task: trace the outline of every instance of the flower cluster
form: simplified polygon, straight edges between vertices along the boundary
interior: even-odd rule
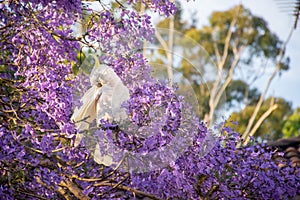
[[[300,174],[299,169],[294,168],[290,165],[285,168],[281,169],[273,162],[271,158],[274,153],[265,146],[257,145],[248,147],[241,149],[236,149],[235,146],[237,142],[238,134],[234,132],[229,128],[224,127],[222,131],[223,137],[216,143],[214,147],[208,154],[202,157],[198,155],[203,152],[203,139],[208,131],[204,124],[199,124],[198,129],[199,133],[194,140],[193,145],[178,159],[167,167],[147,174],[132,176],[131,186],[140,190],[147,191],[163,199],[197,199],[201,198],[206,199],[289,199],[299,193],[300,186],[299,182],[300,178]]]
[[[70,84],[71,62],[76,59],[76,55],[75,50],[79,48],[78,42],[62,39],[71,37],[70,25],[74,23],[77,18],[73,15],[79,11],[74,9],[74,6],[81,6],[76,3],[73,4],[68,1],[61,2],[57,5],[51,1],[44,1],[40,3],[34,1],[30,2],[24,1],[19,4],[12,2],[7,5],[3,5],[5,12],[9,13],[10,20],[4,25],[9,26],[12,21],[14,29],[7,28],[3,34],[8,37],[8,41],[3,41],[2,45],[6,48],[9,48],[11,53],[11,61],[10,65],[16,66],[17,70],[14,76],[19,76],[24,79],[22,86],[28,90],[23,95],[21,99],[21,103],[29,103],[36,107],[36,115],[42,115],[46,114],[44,124],[48,124],[47,121],[53,121],[59,130],[70,133],[74,132],[72,126],[69,122],[71,103],[72,100],[70,95],[71,91]],[[69,11],[65,13],[64,6]],[[34,101],[32,97],[37,97]]]
[[[79,47],[79,43],[74,40],[70,26],[75,23],[77,16],[81,14],[80,1],[8,1],[0,3],[1,11],[0,18],[1,34],[0,45],[3,50],[0,55],[1,71],[1,114],[0,137],[1,152],[0,157],[1,189],[0,193],[11,194],[10,198],[15,199],[41,198],[54,199],[61,198],[57,192],[59,184],[66,178],[63,174],[74,166],[74,162],[80,162],[85,159],[88,152],[78,152],[70,146],[71,139],[75,133],[74,125],[69,121],[72,110],[72,92],[71,65],[76,59],[76,51]],[[69,163],[68,167],[63,163]]]
[[[135,53],[130,54],[130,56],[126,55],[121,55],[117,58],[109,58],[107,57],[110,62],[111,67],[113,68],[116,73],[121,79],[123,82],[128,88],[131,91],[135,90],[135,88],[140,87],[145,83],[154,81],[151,77],[151,68],[147,63],[144,58],[142,54],[138,52],[133,52]]]
[[[165,115],[166,126],[163,126],[165,130],[175,131],[178,129],[180,122],[180,110],[181,106],[179,101],[173,90],[169,88],[165,85],[157,83],[146,83],[139,87],[138,87],[132,92],[128,107],[128,113],[134,123],[135,124],[141,126],[147,126],[153,120],[155,115],[160,113],[154,113],[160,111],[161,107]]]
[[[104,130],[106,130],[112,144],[116,143],[120,148],[132,151],[145,153],[150,152],[168,144],[173,139],[181,124],[181,111],[182,107],[180,101],[171,88],[161,83],[150,82],[136,88],[130,95],[130,99],[125,106],[127,108],[130,121],[126,126],[119,126],[116,124],[111,124],[106,121],[101,120],[100,125]]]
[[[105,64],[110,65],[120,77],[123,82],[129,89],[133,89],[141,81],[150,79],[150,69],[141,53],[144,41],[153,41],[154,30],[151,23],[150,18],[147,14],[141,14],[135,10],[126,9],[123,7],[119,8],[115,8],[114,13],[109,10],[103,10],[99,13],[95,11],[91,11],[91,17],[88,23],[93,24],[89,27],[87,27],[87,31],[84,37],[84,41],[88,41],[86,45],[95,49],[100,49],[101,52],[100,61]]]
[[[116,56],[120,54],[124,54],[124,52],[128,52],[141,49],[143,40],[151,40],[153,35],[153,30],[149,16],[145,14],[143,16],[136,11],[132,10],[126,10],[121,8],[116,12],[121,14],[117,15],[108,10],[104,10],[98,14],[97,12],[93,14],[90,20],[93,25],[87,29],[87,33],[86,39],[90,41],[90,47],[94,44],[104,52],[112,56]],[[95,23],[98,19],[101,23]]]
[[[159,0],[154,0],[150,1],[142,0],[141,2],[146,6],[147,6],[153,10],[155,11],[153,12],[158,12],[167,16],[174,15],[177,9],[176,8],[175,3],[168,0],[161,1]],[[129,4],[136,3],[139,1],[137,0],[129,0],[128,2]]]

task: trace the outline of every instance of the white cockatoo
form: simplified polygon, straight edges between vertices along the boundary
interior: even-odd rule
[[[75,124],[80,133],[80,131],[88,130],[91,123],[96,119],[97,125],[101,119],[107,120],[111,122],[114,121],[119,122],[122,120],[126,120],[127,116],[125,108],[122,108],[122,103],[129,99],[129,92],[128,88],[124,85],[118,75],[114,71],[113,69],[108,66],[104,65],[100,65],[99,61],[96,55],[91,55],[86,59],[90,60],[94,65],[93,69],[90,74],[90,78],[91,88],[87,90],[81,99],[82,105],[79,109],[76,107],[72,116],[71,119]],[[97,144],[95,149],[94,156],[94,160],[98,163],[108,166],[112,164],[112,157],[108,155],[102,156],[100,152],[99,144]],[[83,137],[83,134],[78,134],[77,133],[74,146],[78,146],[80,142]]]

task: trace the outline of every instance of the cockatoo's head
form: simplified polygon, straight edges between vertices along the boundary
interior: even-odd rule
[[[100,63],[96,55],[92,54],[88,56],[88,58],[89,62],[94,64],[90,74],[90,82],[92,86],[94,86],[101,87],[105,85],[108,86],[113,87],[118,83],[121,81],[117,74],[115,73],[113,69],[106,65],[100,64]]]

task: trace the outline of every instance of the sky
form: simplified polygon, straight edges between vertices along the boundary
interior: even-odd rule
[[[224,11],[240,3],[241,3],[255,15],[261,17],[267,21],[270,29],[273,32],[283,41],[285,41],[294,23],[295,17],[291,16],[293,8],[288,9],[288,11],[282,11],[283,6],[279,4],[279,0],[213,0],[196,0],[194,1],[190,0],[189,2],[181,1],[182,3],[183,15],[185,20],[189,20],[191,13],[196,10],[197,11],[198,27],[208,24],[208,16],[214,11]],[[274,96],[283,98],[292,103],[293,108],[300,107],[300,22],[298,22],[298,27],[294,32],[287,46],[286,53],[291,58],[290,69],[274,79],[269,89],[268,94]],[[267,74],[266,76],[258,80],[255,84],[261,91],[263,90],[268,78]],[[291,0],[288,2],[297,2]]]

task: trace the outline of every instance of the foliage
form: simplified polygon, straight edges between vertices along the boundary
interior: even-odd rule
[[[87,89],[76,83],[86,81],[76,77],[72,70],[73,64],[78,64],[76,57],[82,46],[101,50],[100,60],[111,66],[130,90],[132,97],[127,104],[131,119],[137,126],[148,125],[147,112],[140,113],[148,108],[150,103],[161,107],[167,114],[163,128],[155,137],[144,140],[150,142],[141,144],[152,148],[143,148],[144,154],[149,154],[151,150],[161,148],[179,133],[178,123],[183,123],[181,101],[174,93],[175,89],[170,88],[163,83],[155,83],[150,74],[150,67],[139,51],[143,40],[151,40],[153,32],[149,16],[140,14],[129,6],[137,1],[129,1],[129,5],[116,2],[118,6],[102,5],[103,10],[94,13],[97,19],[90,18],[91,24],[83,36],[73,37],[71,27],[82,14],[82,6],[80,1],[15,1],[11,0],[0,3],[0,42],[2,49],[0,56],[0,65],[1,69],[0,80],[1,86],[0,123],[0,195],[2,199],[120,199],[148,197],[154,199],[202,199],[232,198],[239,199],[287,199],[296,195],[300,190],[300,171],[287,165],[283,170],[278,168],[271,159],[274,152],[262,146],[252,146],[236,150],[235,145],[239,136],[229,128],[221,127],[222,136],[216,143],[207,143],[207,136],[211,135],[210,130],[196,119],[191,122],[193,126],[183,132],[187,137],[192,129],[197,133],[183,154],[165,167],[142,173],[118,170],[118,167],[99,165],[93,161],[91,151],[82,143],[74,148],[74,141],[77,131],[70,119],[73,108],[73,90]],[[155,1],[143,2],[152,9],[166,15],[174,14],[175,9],[174,5],[168,1]],[[98,132],[115,133],[118,129],[118,125],[102,121]],[[120,134],[113,135],[111,142],[115,144],[117,138],[123,146],[133,138],[128,134],[124,137]],[[203,154],[204,147],[211,144],[209,154]],[[129,150],[124,146],[124,151]]]
[[[289,116],[292,111],[291,104],[283,99],[284,98],[275,98],[274,103],[278,105],[277,109],[269,116],[259,128],[256,133],[256,137],[262,137],[260,138],[270,140],[270,138],[275,139],[283,138],[282,137],[282,128],[285,122],[284,119],[285,119]],[[246,128],[247,122],[251,116],[255,107],[255,104],[251,104],[247,106],[240,112],[233,112],[230,117],[230,120],[238,122],[240,124],[237,126],[235,126],[228,124],[229,125],[237,131],[240,132],[244,132]],[[270,97],[266,100],[265,100],[256,118],[256,121],[260,118],[262,114],[267,111],[269,107],[273,97]]]
[[[257,57],[269,58],[274,61],[277,56],[279,52],[281,43],[282,43],[276,35],[270,31],[265,20],[252,14],[248,9],[241,5],[232,8],[227,11],[221,12],[214,12],[211,16],[209,22],[209,26],[205,26],[202,30],[199,30],[199,39],[205,48],[213,58],[216,62],[217,56],[213,47],[208,41],[215,41],[221,56],[223,54],[226,37],[231,23],[234,18],[236,18],[236,23],[230,39],[230,45],[228,55],[229,59],[227,59],[228,64],[225,66],[230,66],[234,57],[235,52],[235,48],[238,49],[242,46],[246,46],[246,49],[249,54],[240,61],[249,64],[255,60],[254,58]],[[237,7],[241,7],[238,10]]]
[[[291,115],[287,117],[287,118],[284,122],[282,129],[283,136],[286,138],[299,136],[300,134],[300,108],[297,108]]]
[[[259,98],[260,94],[257,88],[249,88],[250,86],[245,81],[241,80],[232,80],[228,87],[226,91],[226,101],[229,107],[230,108],[234,108],[236,104],[239,104],[244,105],[242,104],[251,105],[255,105]]]

